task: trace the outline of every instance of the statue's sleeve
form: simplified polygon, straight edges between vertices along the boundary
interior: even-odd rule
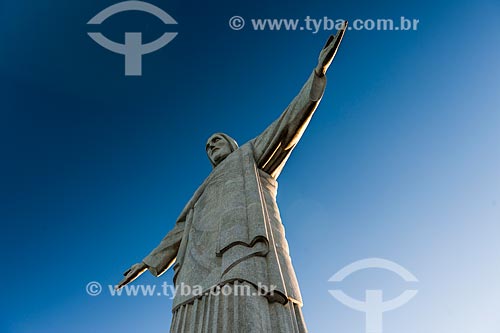
[[[293,149],[299,141],[322,97],[326,84],[326,77],[316,75],[314,71],[309,78],[300,91],[279,118],[272,123],[262,134],[252,140],[254,151],[254,156],[258,167],[276,179],[279,175]]]
[[[174,228],[167,234],[156,248],[142,260],[147,265],[150,272],[155,276],[159,276],[165,272],[175,261],[183,235],[185,223],[183,220],[178,220]]]

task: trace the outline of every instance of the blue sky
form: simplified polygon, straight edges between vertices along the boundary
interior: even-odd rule
[[[366,289],[382,289],[387,300],[412,287],[420,291],[406,306],[384,314],[384,332],[427,333],[499,333],[500,288],[497,281],[500,274],[500,32],[500,4],[496,1],[333,1],[213,2],[149,1],[167,11],[179,24],[168,28],[180,34],[164,48],[143,58],[143,77],[124,77],[124,57],[105,50],[88,38],[86,21],[115,1],[5,1],[0,2],[0,202],[2,282],[2,333],[167,332],[171,318],[169,297],[111,297],[106,286],[120,281],[122,272],[149,252],[172,226],[183,205],[212,169],[204,152],[205,140],[215,131],[227,132],[241,144],[257,135],[284,110],[315,66],[318,53],[329,35],[329,31],[253,31],[248,22],[251,18],[344,18],[348,19],[419,18],[418,31],[348,31],[328,75],[327,90],[313,120],[280,177],[278,199],[304,301],[304,314],[311,332],[364,332],[364,314],[343,306],[327,292],[336,287],[361,300]],[[166,26],[147,13],[129,12],[108,19],[99,29],[112,40],[123,41],[124,31],[141,31],[148,42],[163,34]],[[337,286],[327,280],[348,263],[371,257],[385,258],[399,263],[418,277],[419,283],[408,284],[390,272],[374,269],[357,272]],[[145,273],[135,284],[171,283],[172,274],[168,272],[158,280]],[[237,32],[230,29],[227,21],[235,14],[247,19],[247,27]],[[90,297],[84,289],[90,281],[99,281],[105,288],[100,296]]]

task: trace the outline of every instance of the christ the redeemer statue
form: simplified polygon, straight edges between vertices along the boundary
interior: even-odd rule
[[[300,139],[321,99],[326,85],[326,73],[338,49],[347,25],[345,23],[335,36],[331,35],[320,53],[317,65],[299,93],[279,118],[275,121],[261,134],[240,147],[231,137],[222,133],[213,134],[206,143],[206,152],[214,169],[191,198],[178,218],[174,227],[151,253],[124,273],[125,277],[116,288],[120,288],[134,280],[147,269],[157,277],[173,265],[175,286],[179,288],[173,302],[173,317],[170,332],[235,332],[248,333],[277,332],[282,333],[307,332],[302,313],[302,298],[290,256],[284,229],[276,201],[277,179],[292,151]]]

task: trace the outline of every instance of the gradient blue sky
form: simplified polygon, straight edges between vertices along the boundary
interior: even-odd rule
[[[84,291],[89,280],[105,285],[118,283],[124,270],[147,254],[173,225],[180,210],[211,169],[204,152],[205,139],[214,131],[224,131],[243,143],[257,135],[283,111],[306,79],[329,32],[231,30],[226,23],[234,14],[249,18],[347,18],[419,18],[419,31],[348,31],[328,77],[328,87],[316,115],[281,176],[278,198],[305,304],[304,311],[310,332],[364,332],[364,315],[340,304],[327,291],[336,287],[361,300],[366,289],[382,289],[387,300],[414,286],[420,293],[404,307],[384,314],[384,333],[499,333],[500,321],[500,3],[496,0],[462,1],[282,1],[222,2],[152,1],[178,20],[178,37],[160,51],[144,56],[143,77],[124,77],[124,58],[100,47],[89,38],[86,22],[102,9],[118,1],[4,0],[0,2],[0,189],[2,317],[0,331],[8,333],[99,333],[168,332],[172,301],[166,297],[111,297],[106,291],[94,298]],[[155,39],[166,30],[159,20],[145,13],[123,13],[107,20],[100,28],[109,38],[121,42],[125,31],[142,31],[146,41]],[[410,285],[387,271],[368,270],[354,274],[339,285],[328,282],[329,277],[350,262],[369,257],[387,258],[404,266],[420,280]],[[158,280],[145,273],[137,284],[171,282],[170,271]]]

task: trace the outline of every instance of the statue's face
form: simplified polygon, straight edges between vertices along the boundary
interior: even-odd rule
[[[231,152],[231,147],[229,143],[223,136],[216,134],[208,139],[206,146],[206,151],[209,158],[212,162],[216,165],[223,161]]]

